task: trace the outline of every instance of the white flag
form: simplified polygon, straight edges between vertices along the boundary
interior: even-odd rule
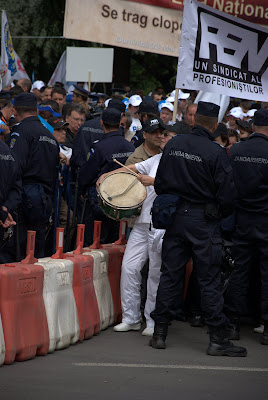
[[[2,11],[2,21],[1,44],[1,65],[0,70],[2,81],[2,87],[4,88],[9,86],[14,79],[18,80],[23,78],[29,79],[29,77],[25,70],[23,65],[19,57],[15,51],[13,47],[12,40],[8,23],[5,11]]]
[[[64,51],[48,83],[48,85],[53,85],[57,82],[62,82],[64,85],[65,87],[66,83],[66,51]]]
[[[211,8],[196,0],[185,0],[178,66],[176,88],[190,89],[259,101],[267,101],[268,95],[268,30],[262,27]]]

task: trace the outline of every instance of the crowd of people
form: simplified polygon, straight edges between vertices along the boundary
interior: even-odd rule
[[[268,344],[268,240],[268,147],[268,103],[237,99],[231,99],[222,121],[218,124],[219,106],[211,102],[200,101],[195,103],[197,92],[179,90],[177,103],[174,91],[167,94],[163,88],[157,88],[148,95],[128,87],[112,90],[111,95],[89,92],[80,81],[68,89],[59,81],[52,87],[40,82],[23,79],[0,91],[0,165],[0,263],[19,261],[26,256],[27,230],[36,231],[35,257],[39,258],[51,255],[55,249],[55,233],[58,226],[65,228],[65,250],[73,250],[77,223],[85,224],[84,246],[92,245],[95,219],[102,221],[101,243],[112,243],[118,239],[119,222],[107,216],[100,205],[98,195],[103,180],[114,172],[133,171],[146,189],[147,194],[138,217],[128,220],[128,241],[122,264],[121,285],[122,322],[113,328],[117,332],[140,330],[142,317],[147,325],[141,334],[151,337],[150,344],[155,349],[165,349],[169,323],[173,320],[189,320],[193,327],[208,326],[210,338],[207,354],[212,355],[246,356],[247,350],[229,341],[240,339],[240,317],[250,316],[257,323],[256,332],[261,333],[261,344]],[[151,210],[156,199],[164,216],[169,215],[162,229],[153,225]],[[193,268],[185,299],[184,293],[186,264],[193,259]]]

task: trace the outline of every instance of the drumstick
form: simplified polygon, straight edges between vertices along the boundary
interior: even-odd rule
[[[121,166],[125,168],[129,171],[134,175],[139,178],[139,175],[126,166],[119,162],[118,160],[114,159],[112,160]]]

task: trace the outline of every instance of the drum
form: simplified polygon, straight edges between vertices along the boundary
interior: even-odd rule
[[[127,220],[132,217],[139,216],[140,214],[142,205],[146,197],[146,189],[136,176],[128,172],[120,171],[109,175],[104,178],[99,187],[99,207],[101,208],[105,215],[114,220]]]

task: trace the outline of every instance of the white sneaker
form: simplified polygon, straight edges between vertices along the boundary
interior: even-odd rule
[[[255,334],[256,333],[263,334],[264,332],[264,326],[262,323],[261,325],[255,328],[254,329]]]
[[[148,327],[144,329],[142,333],[143,336],[153,336],[154,331],[154,327]]]
[[[132,330],[136,331],[140,330],[141,326],[141,324],[140,323],[128,325],[128,324],[122,322],[122,323],[119,324],[113,327],[114,331],[119,332],[126,332]]]

